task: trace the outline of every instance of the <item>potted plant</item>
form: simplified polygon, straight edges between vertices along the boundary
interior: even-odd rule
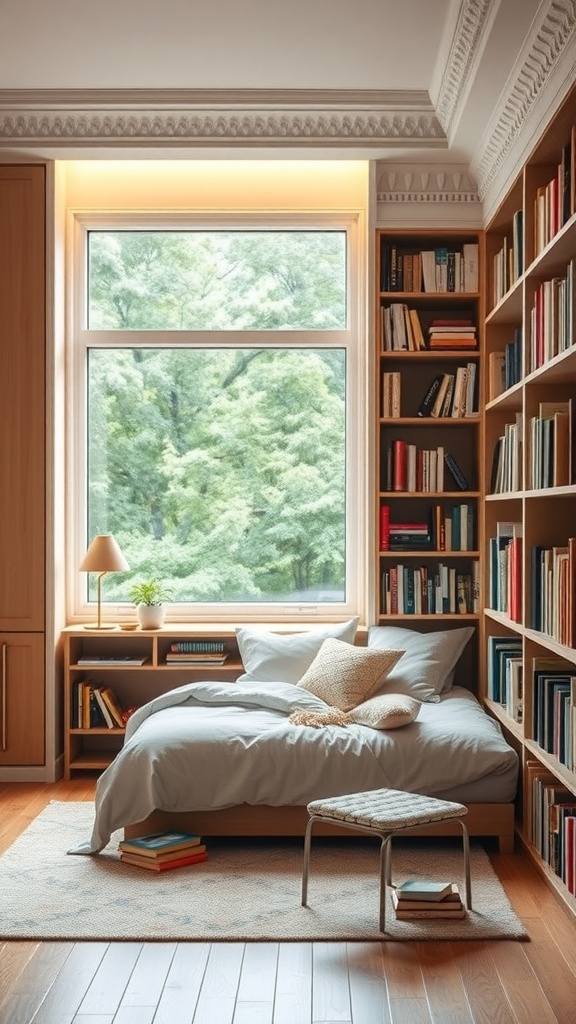
[[[133,602],[137,607],[137,612],[141,628],[146,629],[158,629],[163,625],[165,614],[164,602],[171,600],[171,592],[165,585],[155,578],[130,585],[130,596]]]

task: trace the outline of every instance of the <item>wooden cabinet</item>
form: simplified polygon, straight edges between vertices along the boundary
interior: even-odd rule
[[[100,632],[89,629],[70,627],[63,630],[65,666],[65,779],[78,771],[102,770],[109,764],[123,743],[125,729],[116,725],[112,728],[103,723],[98,712],[85,718],[80,726],[78,687],[87,683],[94,689],[111,689],[123,711],[140,706],[164,692],[189,682],[207,680],[233,682],[243,671],[234,630],[198,628],[174,625],[155,631],[124,632],[118,628],[113,631]],[[226,659],[223,664],[167,664],[172,645],[192,642],[222,646]],[[88,659],[96,664],[80,664],[81,659]],[[83,697],[87,694],[83,686]]]
[[[576,175],[576,87],[565,100],[486,229],[486,288],[488,307],[485,325],[485,475],[486,481],[484,614],[482,647],[484,700],[522,757],[523,790],[518,808],[520,833],[524,844],[572,911],[576,912],[576,832],[573,818],[576,814]]]
[[[44,631],[45,569],[45,198],[44,168],[39,166],[0,166],[0,336],[2,340],[2,371],[0,375],[0,482],[2,528],[0,532],[0,630]]]
[[[378,229],[376,233],[376,369],[378,416],[376,470],[379,479],[376,540],[377,622],[413,619],[418,628],[432,629],[452,618],[454,624],[479,620],[479,553],[481,530],[480,398],[483,319],[478,276],[482,253],[482,234],[474,231],[407,231]],[[448,466],[456,462],[456,477]],[[433,400],[426,402],[428,391],[433,391]]]
[[[45,751],[44,635],[24,632],[0,633],[0,766],[35,766],[44,764]]]
[[[45,669],[44,646],[45,614],[45,285],[45,168],[39,165],[0,165],[0,511],[0,644],[1,664],[0,723],[0,769],[7,768],[14,779],[13,768],[37,767],[45,764]]]

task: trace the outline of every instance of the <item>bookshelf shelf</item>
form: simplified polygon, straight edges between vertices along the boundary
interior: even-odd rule
[[[576,875],[568,865],[576,864],[576,819],[576,404],[576,291],[576,90],[573,86],[486,229],[485,287],[489,306],[484,325],[484,468],[487,491],[494,482],[495,452],[505,431],[512,431],[513,441],[505,453],[514,490],[486,494],[484,522],[485,565],[480,647],[483,699],[487,709],[515,739],[521,758],[523,777],[523,813],[517,827],[523,844],[570,909],[575,912]],[[492,397],[493,373],[511,341],[517,341],[515,369],[520,377],[496,397]],[[513,617],[494,608],[495,579],[507,598],[514,592]],[[513,720],[506,708],[516,708],[518,675],[520,679],[520,721]],[[514,253],[502,274],[501,253]],[[513,558],[505,536],[517,538]],[[511,286],[499,297],[501,282]]]

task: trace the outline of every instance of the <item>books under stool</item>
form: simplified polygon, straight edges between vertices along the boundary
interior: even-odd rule
[[[208,855],[201,836],[173,831],[159,832],[120,841],[119,846],[121,862],[156,872],[161,872],[191,865],[205,861]]]
[[[392,889],[392,900],[396,916],[398,920],[455,919],[463,919],[467,913],[461,899],[458,887],[455,883],[410,880]]]

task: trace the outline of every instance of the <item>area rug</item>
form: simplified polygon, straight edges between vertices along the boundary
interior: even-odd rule
[[[384,936],[378,929],[378,900],[379,842],[371,839],[314,839],[312,849],[307,908],[300,905],[303,843],[301,839],[207,839],[207,861],[160,874],[120,863],[117,846],[122,833],[115,833],[103,854],[91,857],[66,855],[68,850],[90,834],[95,810],[91,802],[51,802],[0,858],[0,938],[50,940],[124,940],[263,941],[523,939],[527,933],[515,915],[482,847],[474,844],[472,854],[473,909],[464,920],[396,921],[391,903]],[[452,881],[462,886],[462,846],[455,840],[394,840],[394,881],[410,877]]]

